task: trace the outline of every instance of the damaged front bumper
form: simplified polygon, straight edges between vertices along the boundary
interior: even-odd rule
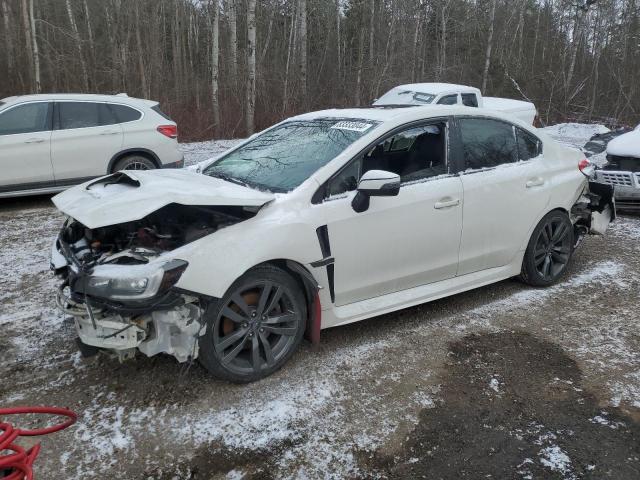
[[[181,363],[197,358],[199,351],[198,338],[205,333],[204,314],[208,300],[197,295],[174,288],[179,276],[186,267],[186,262],[172,260],[159,265],[96,265],[90,268],[82,264],[75,252],[81,245],[68,245],[59,237],[52,246],[51,259],[51,268],[63,281],[56,295],[56,302],[60,310],[73,317],[82,353],[89,354],[101,350],[114,354],[122,361],[134,357],[138,350],[148,356],[164,353],[172,355]]]

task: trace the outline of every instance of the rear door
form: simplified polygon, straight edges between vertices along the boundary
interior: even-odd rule
[[[514,259],[537,221],[545,212],[550,199],[551,183],[541,150],[541,143],[534,135],[507,122],[489,118],[475,117],[457,118],[457,130],[459,146],[459,158],[464,195],[463,216],[463,230],[460,251],[459,275],[507,265]]]
[[[51,123],[51,114],[52,106],[50,102],[31,102],[10,107],[0,113],[0,192],[24,189],[44,188],[52,186],[54,178],[50,155]]]
[[[77,183],[85,179],[107,174],[110,160],[121,150],[123,139],[122,129],[110,107],[105,103],[78,101],[60,101],[55,103],[54,122],[55,129],[51,139],[51,156],[57,185],[63,185]]]

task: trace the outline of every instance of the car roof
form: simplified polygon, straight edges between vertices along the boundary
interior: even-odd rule
[[[438,95],[438,94],[450,92],[473,93],[479,94],[480,90],[474,87],[447,83],[416,83],[412,84],[406,84],[395,87],[391,90],[410,90],[415,92]]]
[[[334,109],[324,110],[307,113],[293,117],[287,120],[346,119],[356,119],[369,120],[381,122],[394,121],[408,121],[455,115],[472,115],[476,116],[481,115],[485,116],[494,114],[499,117],[499,112],[491,112],[472,107],[461,106],[457,105],[453,106],[441,105],[401,105],[395,106],[384,105],[377,107]]]
[[[140,105],[153,106],[158,103],[156,101],[130,97],[125,94],[111,95],[89,94],[59,93],[53,94],[33,94],[8,97],[0,100],[0,101],[8,104],[28,102],[29,101],[60,101],[65,100],[82,101],[113,102],[134,105]]]

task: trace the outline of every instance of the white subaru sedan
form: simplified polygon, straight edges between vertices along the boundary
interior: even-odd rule
[[[149,356],[166,352],[182,362],[197,358],[214,376],[236,382],[254,381],[275,372],[291,357],[305,334],[316,342],[322,329],[358,321],[517,276],[532,286],[548,286],[562,277],[581,238],[589,232],[603,233],[615,214],[611,187],[588,181],[590,167],[580,152],[559,145],[531,126],[507,116],[465,107],[422,107],[328,110],[294,117],[269,128],[200,168],[200,173],[186,170],[125,171],[83,184],[54,197],[53,201],[68,217],[52,249],[52,268],[63,279],[56,298],[60,309],[74,317],[81,349],[86,355],[105,349],[123,360],[141,352]]]
[[[119,95],[41,94],[11,97],[0,100],[0,197],[18,196],[58,192],[96,177],[124,169],[140,170],[183,166],[183,156],[177,144],[177,125],[160,110],[158,102]]]

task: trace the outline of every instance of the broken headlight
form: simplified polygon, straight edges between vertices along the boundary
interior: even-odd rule
[[[141,300],[148,299],[163,293],[176,284],[188,265],[187,261],[179,260],[172,260],[160,266],[154,265],[127,266],[103,265],[95,268],[93,272],[86,282],[85,293],[93,296],[118,300]]]

